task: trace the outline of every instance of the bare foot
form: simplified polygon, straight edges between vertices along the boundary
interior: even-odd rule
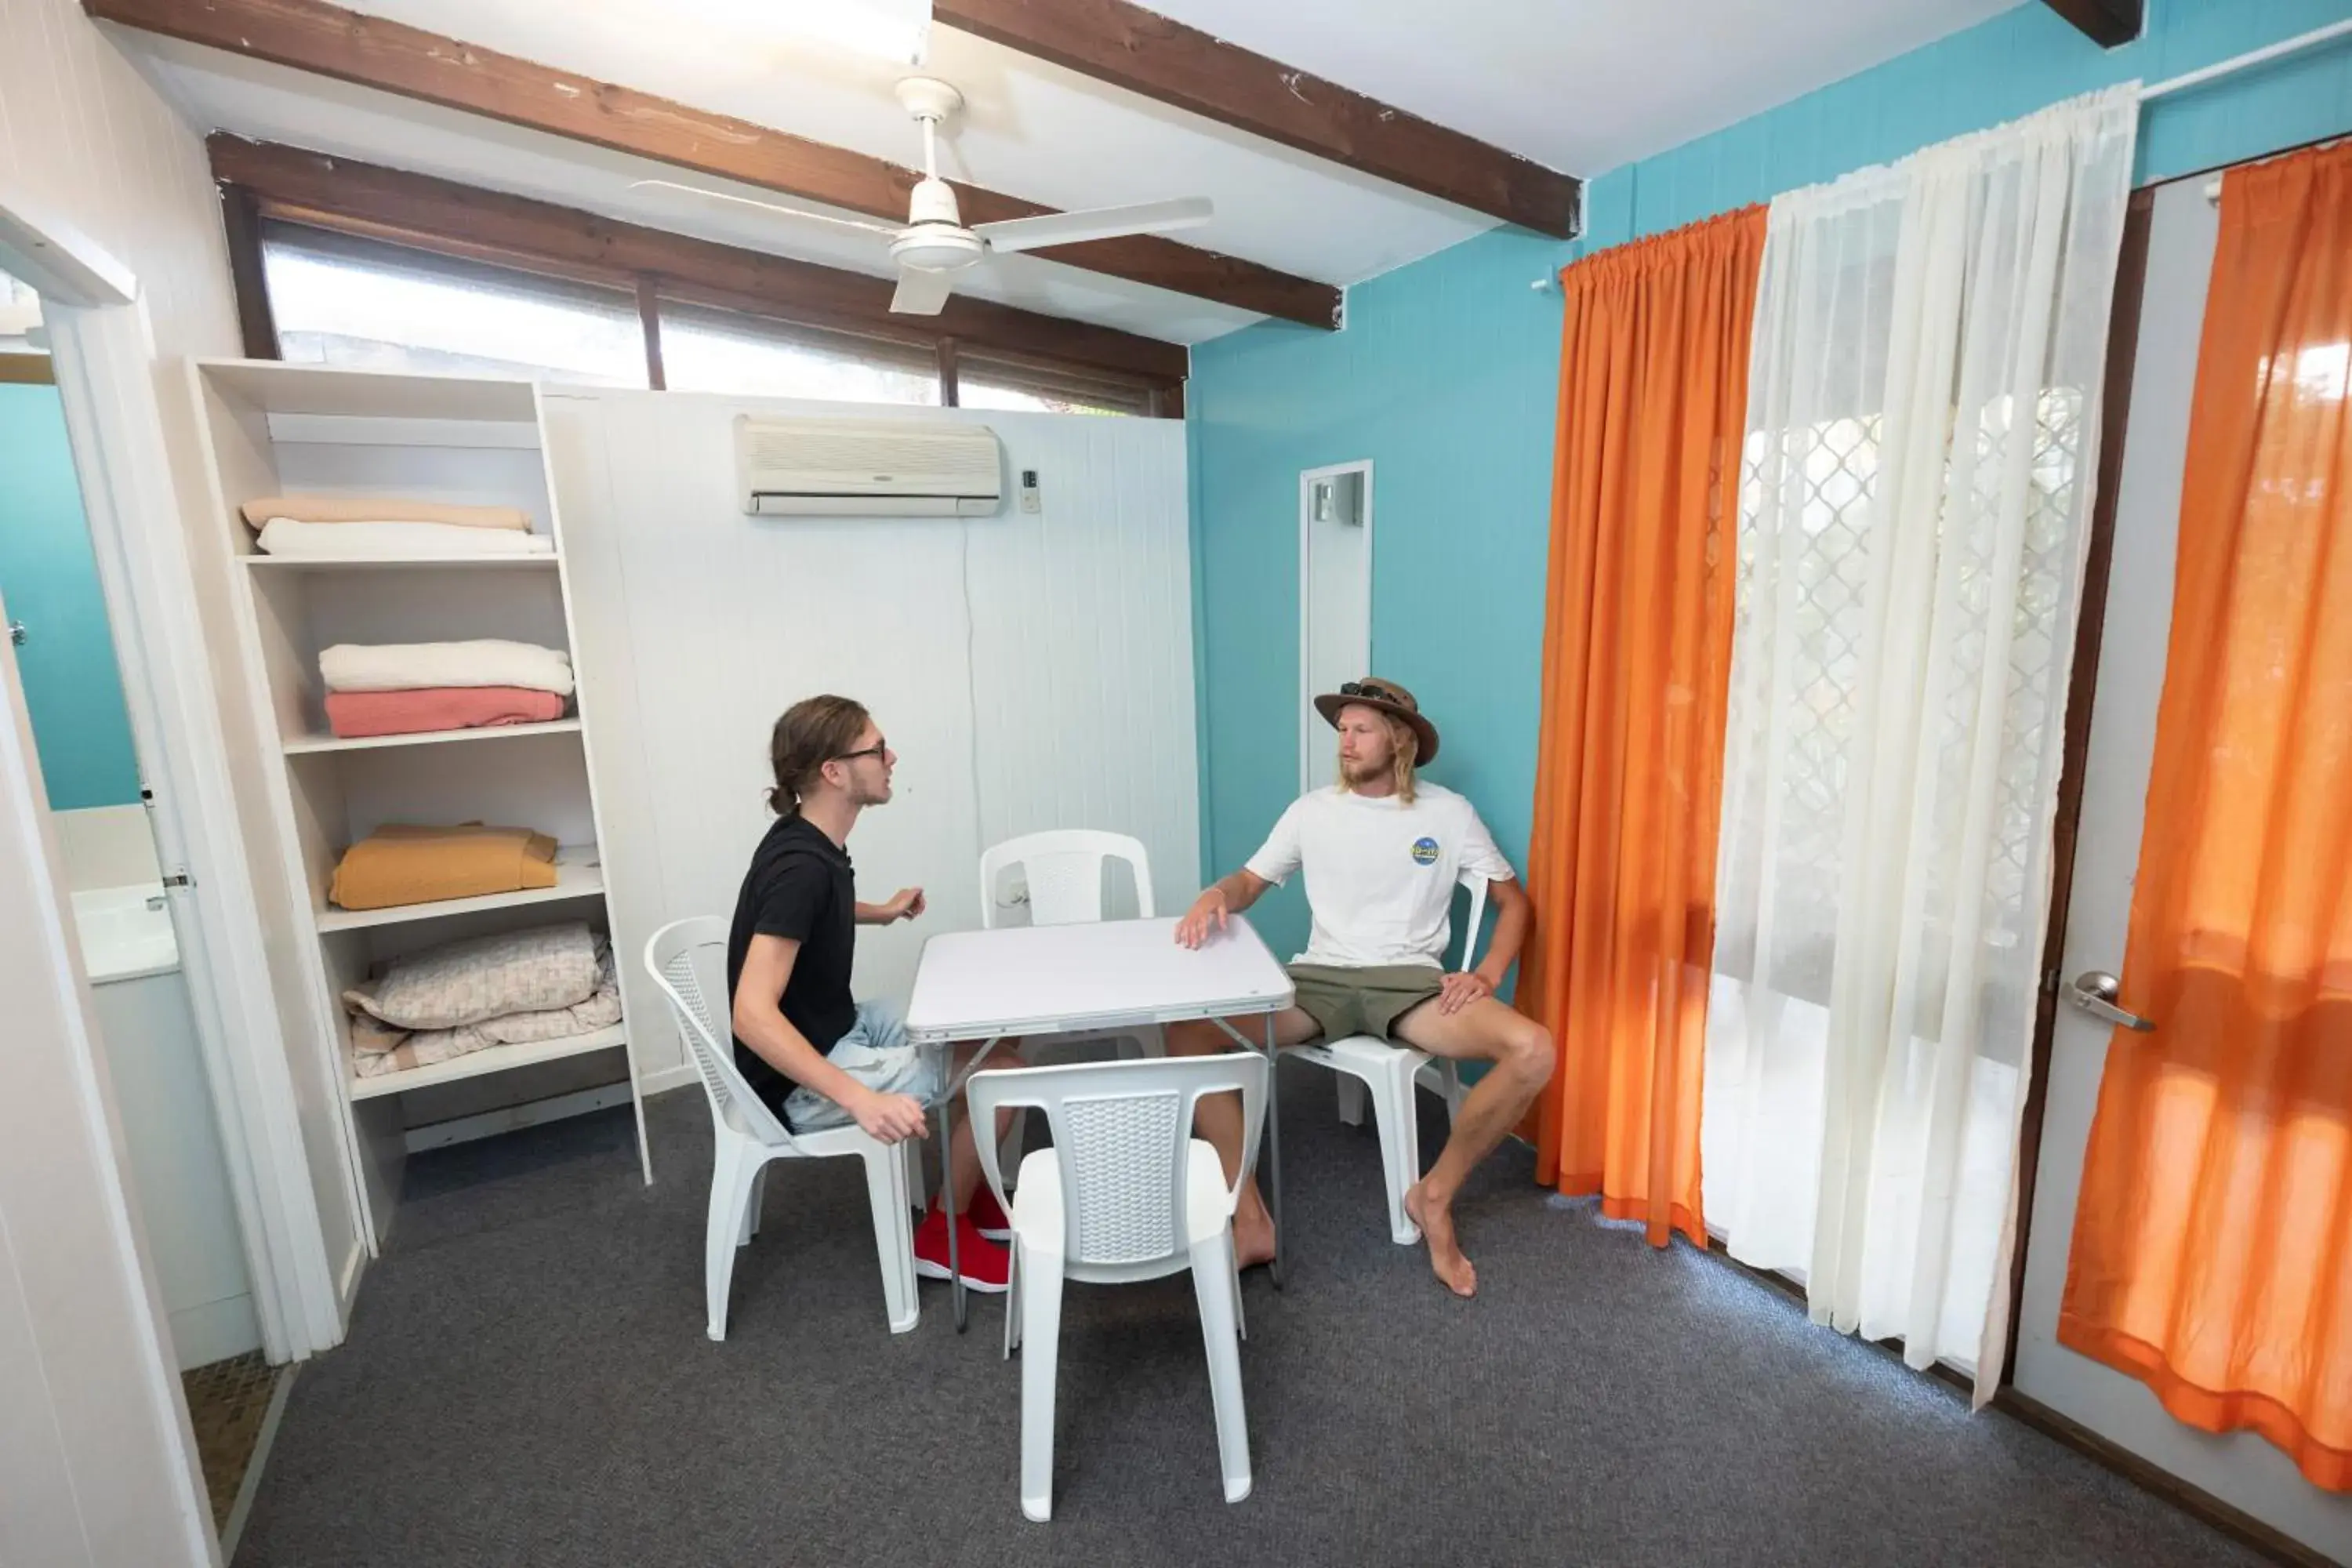
[[[1233,1221],[1236,1267],[1242,1269],[1271,1262],[1276,1255],[1276,1233],[1270,1217],[1262,1206],[1244,1204],[1235,1215]]]
[[[1433,1272],[1448,1289],[1463,1298],[1474,1297],[1476,1286],[1475,1267],[1461,1251],[1455,1238],[1449,1205],[1433,1203],[1426,1197],[1423,1184],[1417,1184],[1406,1193],[1403,1202],[1407,1214],[1422,1230],[1428,1247]]]

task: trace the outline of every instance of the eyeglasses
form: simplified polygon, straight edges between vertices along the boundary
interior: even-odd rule
[[[1401,695],[1377,682],[1370,681],[1349,681],[1342,684],[1339,689],[1341,696],[1368,698],[1377,701],[1386,701],[1403,706],[1409,706]]]
[[[839,754],[830,760],[854,760],[868,757],[882,759],[888,751],[887,741],[878,741],[874,746],[845,753]]]

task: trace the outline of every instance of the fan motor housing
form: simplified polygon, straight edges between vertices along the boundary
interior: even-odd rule
[[[970,267],[981,260],[984,245],[974,233],[952,224],[919,222],[898,235],[889,247],[892,257],[899,265],[929,271],[955,271]]]

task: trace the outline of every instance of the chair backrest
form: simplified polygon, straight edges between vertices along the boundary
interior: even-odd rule
[[[1466,870],[1459,878],[1459,885],[1469,893],[1469,906],[1464,930],[1460,970],[1468,971],[1476,962],[1480,932],[1488,898],[1488,879],[1474,871]]]
[[[1202,1095],[1238,1090],[1242,1094],[1245,1139],[1240,1172],[1253,1169],[1265,1107],[1267,1063],[1257,1052],[1239,1051],[1222,1055],[1091,1062],[975,1073],[969,1080],[968,1093],[974,1127],[988,1127],[998,1109],[1035,1106],[1046,1115],[1060,1171],[1066,1219],[1065,1258],[1073,1267],[1133,1270],[1140,1279],[1185,1251],[1188,1244],[1190,1147],[1195,1104]],[[983,1172],[1001,1203],[1006,1196],[996,1142],[978,1140]],[[1238,1194],[1238,1181],[1227,1184],[1223,1200],[1228,1215]]]
[[[645,967],[667,999],[687,1048],[697,1068],[716,1122],[770,1145],[790,1145],[791,1134],[769,1106],[751,1091],[733,1058],[732,1031],[717,1029],[717,1017],[731,1017],[731,1000],[723,994],[725,952],[730,933],[728,921],[719,916],[703,916],[675,921],[656,931],[646,945]],[[697,964],[709,962],[715,952],[723,1006],[714,1010]]]
[[[1026,886],[1031,924],[1038,926],[1096,922],[1103,919],[1102,882],[1105,859],[1119,859],[1130,866],[1140,918],[1152,918],[1155,911],[1147,851],[1140,841],[1128,835],[1076,828],[1030,834],[997,844],[982,853],[980,870],[982,929],[992,929],[998,924],[997,883],[1007,867],[1020,866]]]

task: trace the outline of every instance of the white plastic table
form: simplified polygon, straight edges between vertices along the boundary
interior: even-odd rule
[[[981,1058],[1003,1038],[1255,1016],[1265,1018],[1265,1051],[1274,1062],[1273,1017],[1294,1001],[1291,979],[1246,920],[1234,914],[1223,931],[1192,951],[1175,942],[1176,918],[961,931],[934,936],[925,942],[905,1021],[910,1043],[944,1051],[958,1042],[982,1041]],[[1280,1283],[1280,1172],[1274,1074],[1269,1070],[1265,1135],[1270,1203],[1276,1223],[1276,1281]],[[967,1309],[957,1249],[952,1192],[946,1193],[952,1291],[958,1331],[965,1329]],[[962,1080],[951,1077],[936,1113],[943,1163],[950,1106]],[[1227,1026],[1245,1049],[1258,1047]]]

